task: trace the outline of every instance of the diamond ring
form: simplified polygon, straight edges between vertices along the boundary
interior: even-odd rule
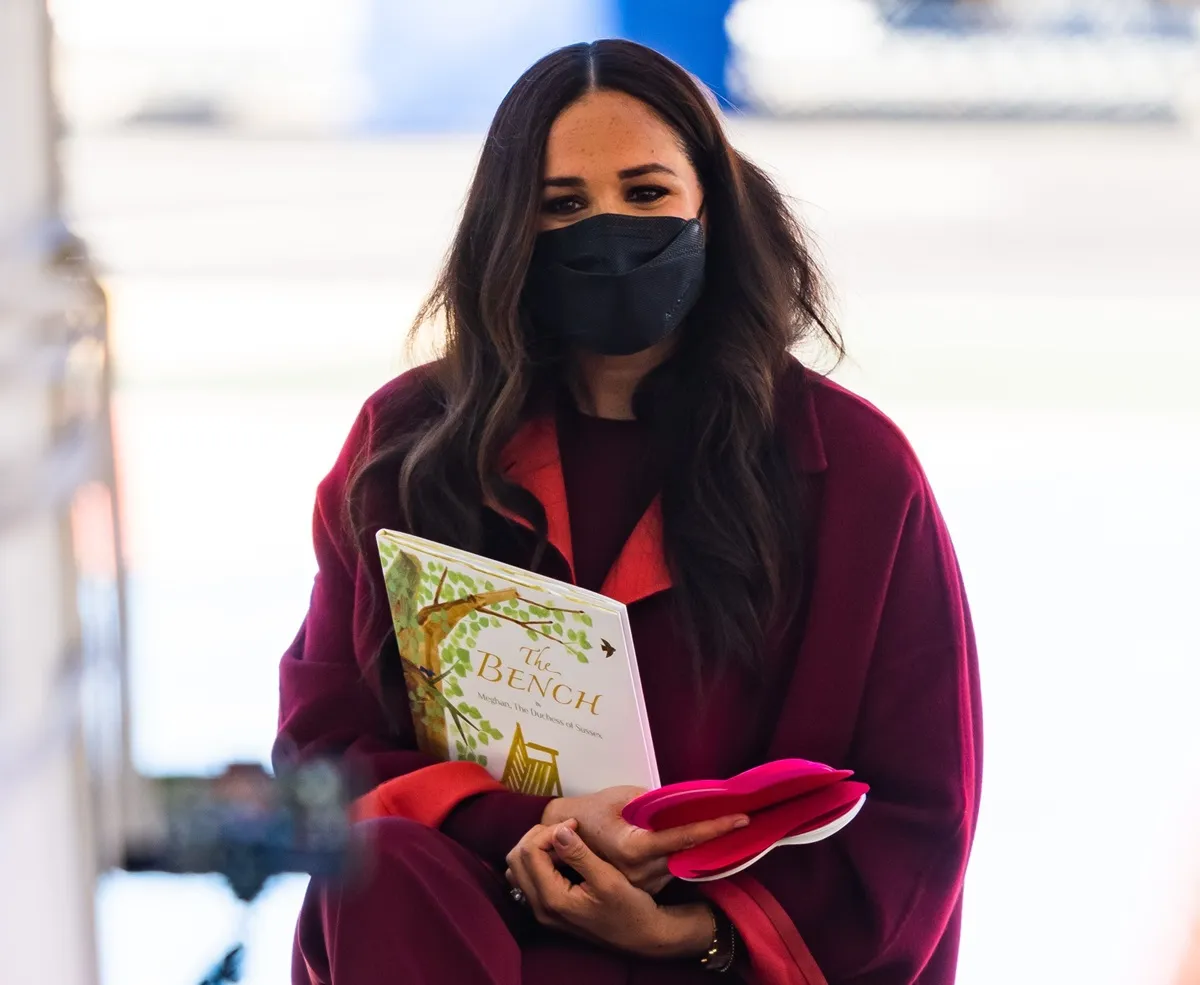
[[[519,905],[524,905],[526,901],[526,894],[519,888],[514,887],[510,891],[510,896],[515,903]]]

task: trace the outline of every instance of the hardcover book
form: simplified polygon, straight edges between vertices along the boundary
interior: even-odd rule
[[[581,795],[620,784],[657,789],[659,780],[625,605],[599,594],[411,535],[381,529],[377,542],[419,749],[441,760],[475,761],[512,791],[553,797]]]

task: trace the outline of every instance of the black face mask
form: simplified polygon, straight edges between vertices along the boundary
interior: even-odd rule
[[[539,233],[522,298],[538,333],[572,347],[604,355],[625,355],[642,351],[665,339],[680,323],[698,299],[703,288],[705,259],[704,229],[698,219],[601,214],[563,228]]]

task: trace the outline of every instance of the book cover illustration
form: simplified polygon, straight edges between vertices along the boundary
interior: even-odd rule
[[[563,796],[620,784],[659,785],[624,606],[601,595],[415,537],[385,530],[377,538],[418,747],[438,759],[477,762],[511,790],[538,795]]]

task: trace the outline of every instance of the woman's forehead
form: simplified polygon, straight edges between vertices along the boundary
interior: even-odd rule
[[[602,90],[588,93],[564,109],[552,126],[547,141],[544,170],[544,177],[573,176],[596,179],[612,176],[625,169],[639,167],[650,162],[661,162],[681,176],[690,173],[691,169],[676,132],[643,102],[625,93]]]

